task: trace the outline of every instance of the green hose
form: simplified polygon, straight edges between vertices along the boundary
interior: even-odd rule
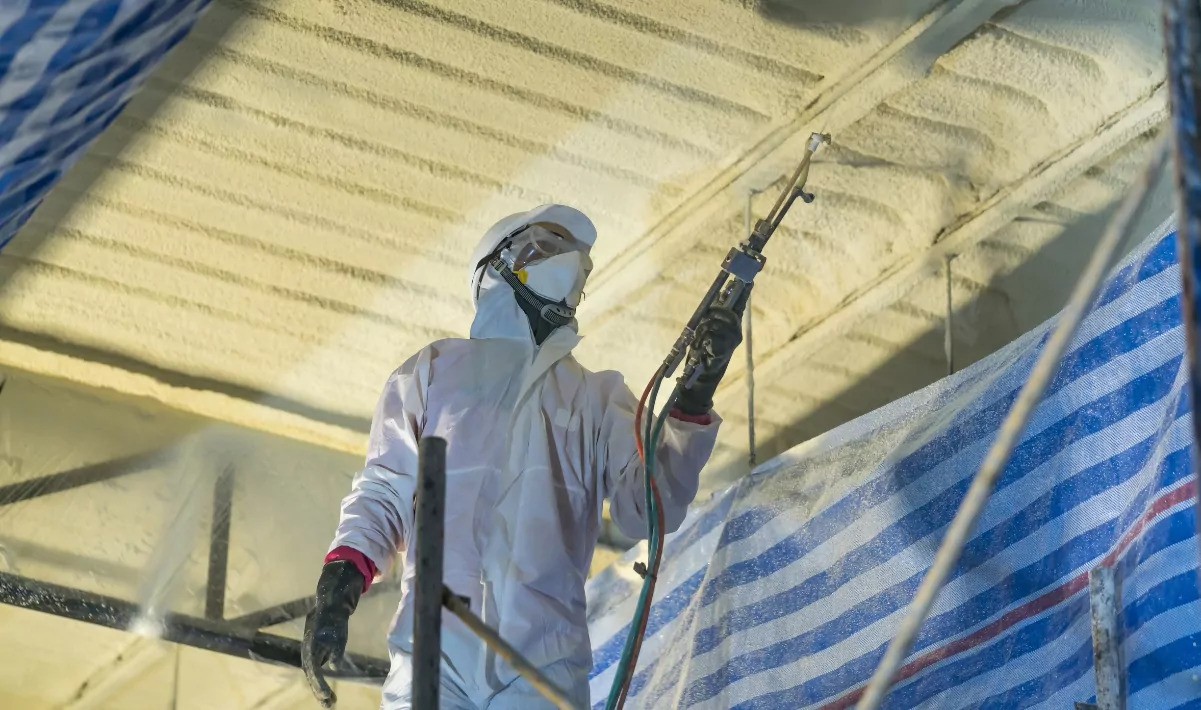
[[[653,416],[654,406],[663,378],[658,375],[647,408],[647,416],[643,434],[645,461],[644,487],[648,517],[648,567],[630,629],[606,705],[606,710],[616,710],[628,677],[634,672],[632,657],[642,629],[643,620],[649,612],[652,601],[651,596],[652,581],[658,570],[656,563],[662,543],[662,532],[657,525],[658,509],[651,486],[656,461],[655,455],[668,412],[663,413],[657,419]]]

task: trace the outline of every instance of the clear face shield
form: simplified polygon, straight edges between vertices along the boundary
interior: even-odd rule
[[[571,252],[586,252],[586,247],[578,242],[565,230],[557,225],[542,223],[535,223],[514,235],[502,255],[511,268],[516,272],[524,269],[533,263]]]

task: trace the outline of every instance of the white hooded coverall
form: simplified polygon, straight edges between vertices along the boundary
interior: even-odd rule
[[[377,579],[387,575],[396,555],[417,544],[414,526],[418,438],[435,435],[448,441],[444,581],[453,592],[471,599],[471,608],[583,708],[589,704],[588,676],[592,663],[583,592],[601,520],[602,500],[609,498],[612,519],[626,536],[646,537],[644,470],[636,451],[633,424],[637,402],[620,373],[587,371],[569,354],[580,339],[573,324],[557,329],[538,347],[509,286],[489,270],[483,277],[470,339],[447,339],[432,343],[409,358],[388,379],[374,415],[366,463],[342,503],[340,520],[330,550],[346,545],[366,555],[378,569]],[[496,657],[453,615],[443,612],[441,708],[537,708],[550,706],[509,665]],[[670,418],[665,426],[656,466],[667,532],[676,531],[697,491],[699,473],[710,456],[721,420],[715,413],[707,425]],[[413,564],[406,559],[399,608],[389,635],[391,669],[383,691],[384,710],[410,708]],[[566,210],[579,219],[581,214],[558,204],[507,218],[490,229],[483,242],[498,243],[497,233]]]

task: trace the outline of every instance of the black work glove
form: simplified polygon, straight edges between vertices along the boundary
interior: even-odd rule
[[[312,691],[324,708],[332,708],[336,702],[335,694],[321,673],[321,667],[328,662],[339,663],[345,653],[348,637],[348,622],[362,594],[365,581],[361,572],[350,561],[338,560],[324,565],[318,581],[314,609],[306,618],[301,654],[302,666]]]
[[[737,310],[714,305],[705,313],[697,327],[689,353],[689,361],[696,357],[704,371],[692,386],[681,391],[676,406],[683,413],[694,416],[709,414],[713,404],[713,397],[735,351],[742,341],[741,308]],[[740,306],[746,306],[744,301]]]

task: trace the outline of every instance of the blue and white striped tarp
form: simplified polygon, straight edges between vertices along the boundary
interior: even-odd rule
[[[102,131],[111,124],[166,53],[184,38],[210,0],[3,0],[0,4],[0,248],[7,244],[24,225],[62,175],[73,166]]]
[[[1116,566],[1120,587],[1124,658],[1131,709],[1201,708],[1201,604],[1190,414],[1175,237],[1164,228],[1127,259],[1112,277],[1031,422],[952,578],[945,587],[885,705],[890,708],[1070,708],[1095,696],[1087,579],[1090,568]],[[898,625],[962,497],[1051,330],[1053,320],[972,367],[787,453],[696,511],[669,540],[646,641],[631,690],[631,708],[844,708],[853,706]],[[603,707],[634,609],[639,579],[627,570],[641,550],[595,578],[588,589],[594,656],[592,698]]]

